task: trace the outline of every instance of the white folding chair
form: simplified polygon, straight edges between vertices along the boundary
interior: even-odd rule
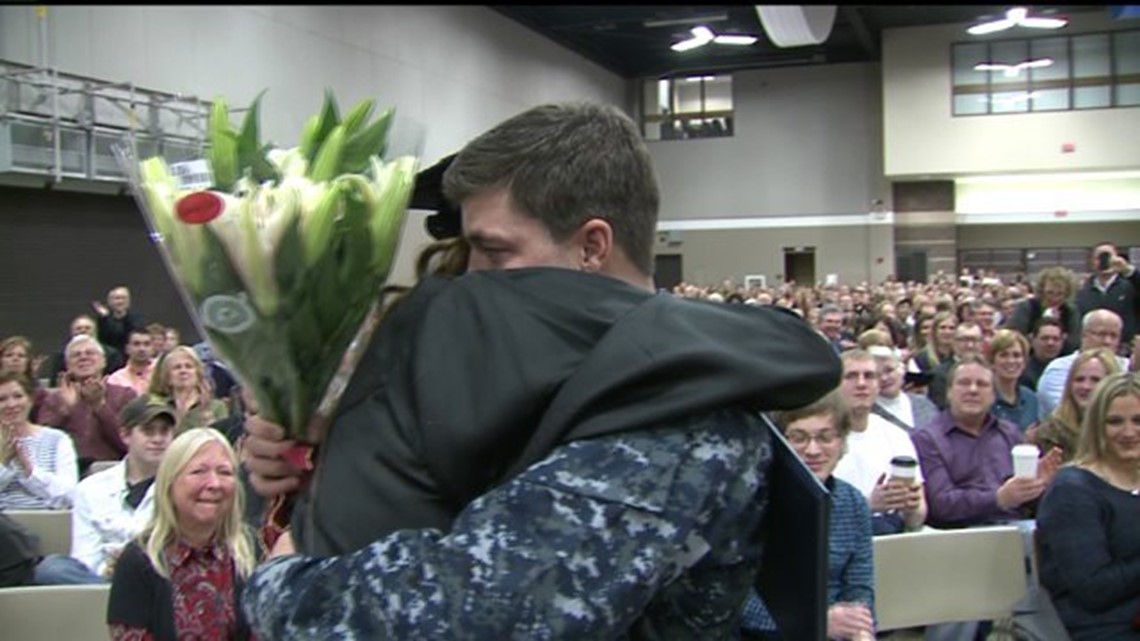
[[[992,620],[1010,616],[1015,604],[1025,597],[1027,586],[1025,555],[1021,531],[1015,526],[996,526],[954,530],[928,530],[874,538],[875,614],[881,631],[952,622]]]
[[[93,585],[72,585],[16,587],[0,589],[0,636],[6,641],[44,641],[51,640],[84,641],[107,641],[110,637],[106,620],[106,612],[110,588],[109,584]]]
[[[6,510],[4,513],[33,532],[39,539],[41,553],[46,556],[53,553],[66,555],[70,554],[71,543],[72,519],[71,510]]]

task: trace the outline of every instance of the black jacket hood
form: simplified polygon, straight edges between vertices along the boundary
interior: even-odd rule
[[[342,412],[383,386],[397,431],[419,451],[443,493],[460,507],[490,487],[539,460],[560,443],[630,430],[651,429],[655,424],[727,406],[764,410],[788,409],[811,403],[839,385],[841,366],[832,348],[801,317],[780,308],[708,303],[648,292],[611,278],[558,268],[528,268],[514,270],[475,272],[453,279],[429,278],[413,289],[385,320],[372,345],[375,357],[365,359],[341,401]]]

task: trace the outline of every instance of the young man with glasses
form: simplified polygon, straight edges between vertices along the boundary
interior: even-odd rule
[[[874,593],[871,514],[865,499],[856,487],[832,475],[846,449],[846,441],[850,428],[850,415],[840,393],[835,391],[815,403],[803,408],[774,414],[773,418],[797,454],[830,493],[831,506],[828,537],[827,636],[832,639],[851,639],[874,638]],[[781,639],[776,623],[757,594],[752,592],[745,603],[741,632],[743,641],[764,641]]]

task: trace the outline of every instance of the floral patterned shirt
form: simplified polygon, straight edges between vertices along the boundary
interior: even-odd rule
[[[216,544],[198,549],[180,540],[166,549],[165,556],[170,575],[169,583],[171,596],[174,632],[178,641],[194,641],[232,639],[239,637],[239,624],[235,598],[234,561],[226,546]],[[116,641],[159,641],[167,636],[158,629],[168,622],[156,621],[157,625],[146,625],[143,620],[157,620],[153,615],[163,610],[162,604],[155,603],[148,612],[136,617],[115,616],[117,606],[113,602],[109,607],[109,621],[112,638]],[[147,562],[147,570],[159,579],[144,554],[125,554],[119,564],[127,567],[116,567],[115,582],[119,582],[121,571],[126,582],[137,569],[138,557]],[[145,608],[150,604],[132,599],[134,608]],[[138,590],[147,590],[144,586],[132,581]],[[141,548],[133,546],[136,553],[142,553]],[[112,601],[116,601],[113,586]]]

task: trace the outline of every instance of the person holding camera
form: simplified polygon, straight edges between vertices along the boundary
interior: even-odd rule
[[[1120,253],[1115,245],[1106,241],[1096,246],[1092,253],[1092,272],[1075,297],[1080,317],[1095,309],[1107,309],[1113,311],[1121,318],[1123,324],[1120,344],[1124,349],[1135,348],[1134,340],[1138,329],[1137,321],[1140,316],[1140,272]]]

